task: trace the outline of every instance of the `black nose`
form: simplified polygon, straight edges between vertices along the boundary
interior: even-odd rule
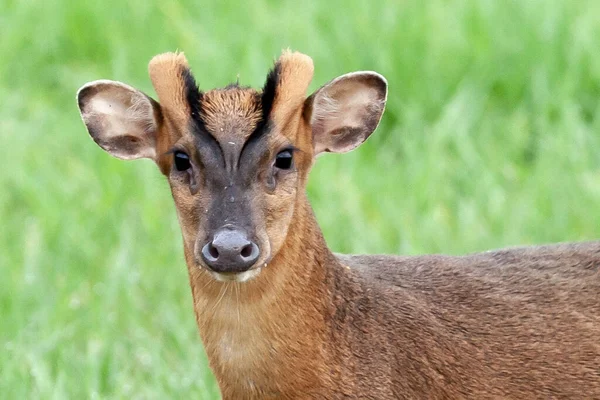
[[[221,273],[238,273],[246,271],[255,263],[259,256],[259,248],[255,243],[249,240],[244,232],[231,228],[223,228],[215,233],[213,240],[204,245],[201,252],[203,260],[213,271]]]

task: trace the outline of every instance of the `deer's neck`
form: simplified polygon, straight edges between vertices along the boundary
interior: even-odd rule
[[[328,249],[306,197],[302,196],[298,201],[289,233],[280,251],[255,279],[242,283],[215,282],[208,274],[194,266],[189,267],[191,285],[197,322],[211,366],[223,390],[231,389],[266,394],[265,387],[270,387],[274,394],[281,393],[288,381],[308,388],[315,385],[320,376],[326,375],[318,370],[327,364],[324,343],[327,330],[326,315],[331,293],[327,286],[329,271],[337,261]]]

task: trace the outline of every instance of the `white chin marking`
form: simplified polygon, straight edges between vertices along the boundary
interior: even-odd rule
[[[241,273],[233,274],[226,274],[218,273],[210,270],[211,275],[217,280],[223,282],[230,282],[232,281],[241,283],[249,280],[257,276],[260,272],[260,268],[249,270]]]

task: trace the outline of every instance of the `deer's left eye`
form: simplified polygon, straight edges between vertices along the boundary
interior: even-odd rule
[[[291,150],[283,150],[277,154],[275,161],[275,167],[279,169],[286,170],[290,169],[292,167],[293,161],[293,155]]]

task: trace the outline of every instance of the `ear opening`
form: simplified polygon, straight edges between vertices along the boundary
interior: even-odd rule
[[[343,75],[323,86],[307,99],[305,106],[305,112],[309,114],[313,137],[314,155],[324,152],[344,153],[353,150],[365,141],[377,127],[384,111],[387,98],[387,81],[383,76],[375,72],[367,71],[361,71]]]
[[[80,88],[77,94],[77,100],[82,118],[92,139],[103,149],[113,156],[122,159],[130,159],[145,158],[156,159],[156,139],[161,112],[159,104],[143,93],[124,83],[107,80],[99,80],[87,84]]]

